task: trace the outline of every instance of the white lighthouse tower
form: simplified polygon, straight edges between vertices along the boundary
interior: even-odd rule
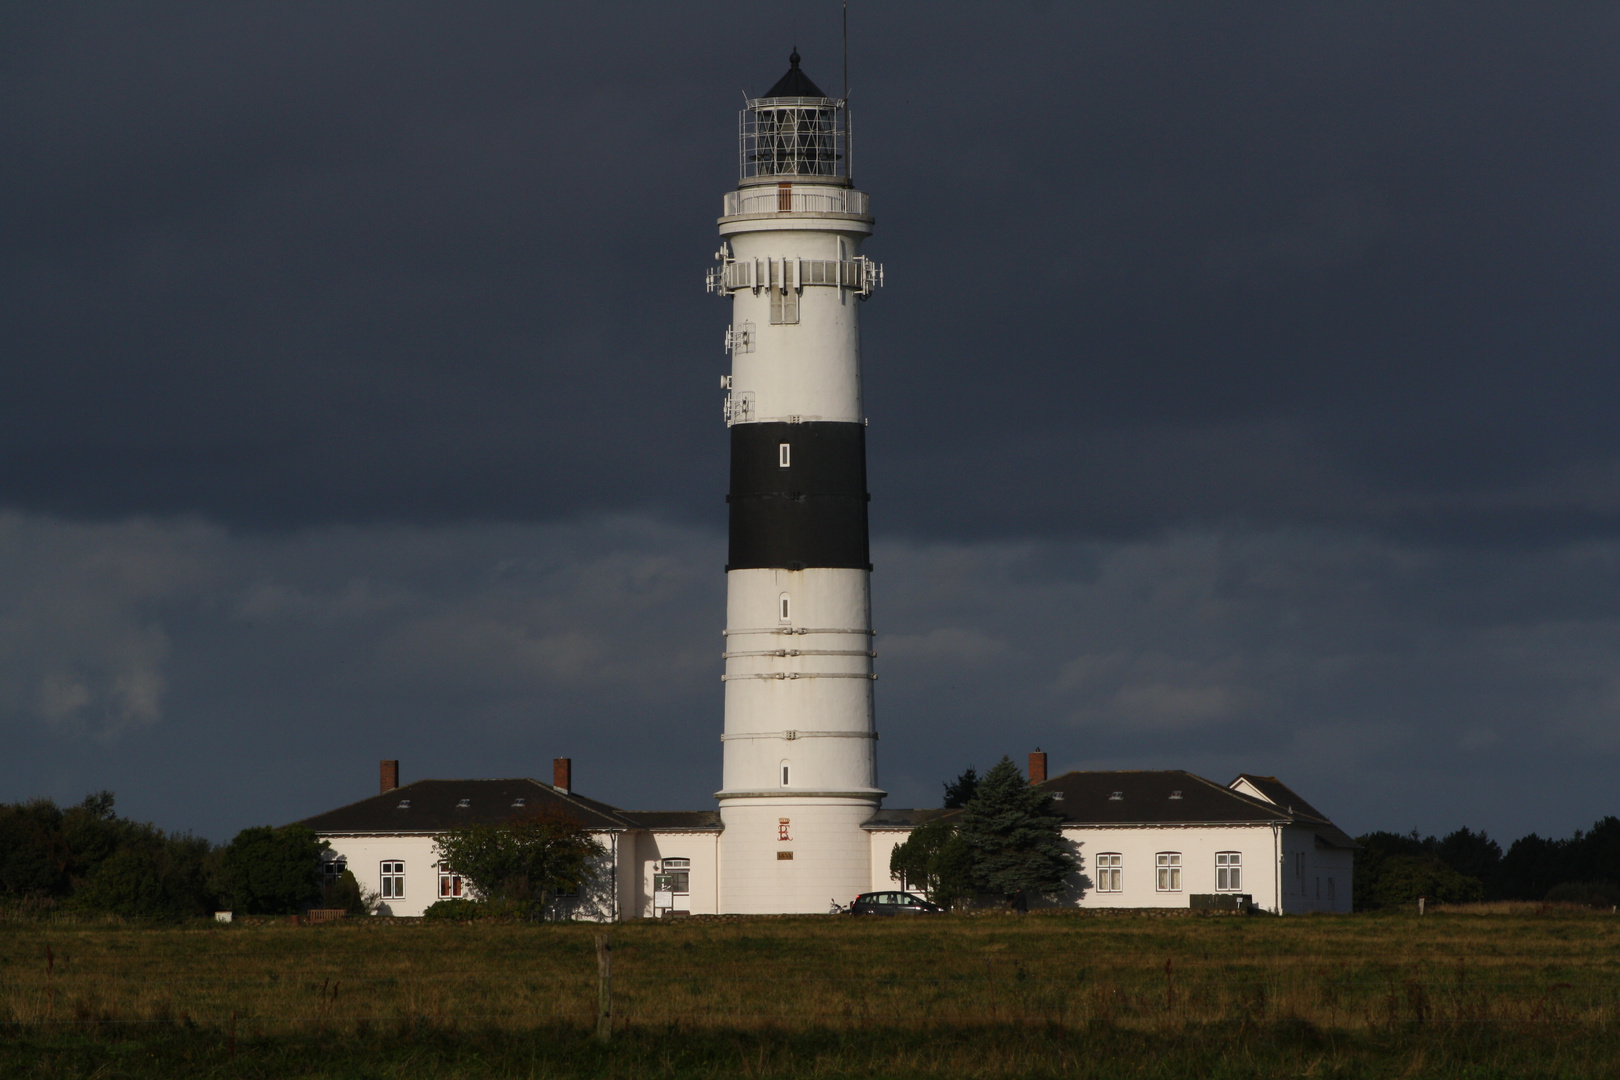
[[[824,912],[830,897],[845,901],[871,887],[869,840],[861,828],[885,795],[876,784],[864,417],[860,383],[858,309],[879,283],[881,270],[859,252],[873,225],[866,196],[851,185],[846,101],[827,96],[800,69],[796,50],[786,75],[740,114],[739,188],[725,195],[720,264],[710,275],[710,290],[732,297],[725,418],[732,438],[726,643],[719,898],[722,913]]]

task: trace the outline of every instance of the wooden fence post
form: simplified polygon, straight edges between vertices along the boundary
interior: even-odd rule
[[[612,1027],[611,991],[611,937],[605,934],[596,936],[596,946],[598,969],[598,1012],[596,1038],[603,1043],[610,1042]]]

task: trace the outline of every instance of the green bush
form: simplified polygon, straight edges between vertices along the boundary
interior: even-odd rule
[[[351,870],[344,869],[336,881],[325,887],[322,903],[326,909],[341,909],[350,915],[366,915],[371,913],[372,906]]]
[[[462,899],[446,899],[435,902],[425,910],[424,917],[428,919],[456,921],[468,921],[480,917],[480,908],[484,906],[472,900]]]
[[[290,825],[277,828],[263,825],[242,830],[225,849],[220,859],[222,893],[230,898],[232,909],[249,914],[277,915],[295,913],[321,899],[320,853],[329,845],[304,826]]]
[[[1555,886],[1548,891],[1545,898],[1549,902],[1557,902],[1577,904],[1597,908],[1611,908],[1620,904],[1620,884],[1613,882],[1566,882]]]

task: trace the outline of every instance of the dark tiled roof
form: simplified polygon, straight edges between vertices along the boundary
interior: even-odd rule
[[[589,829],[610,830],[637,827],[623,813],[606,804],[563,792],[528,778],[475,780],[422,780],[300,821],[318,833],[437,833],[469,824],[498,824],[539,811],[560,811],[572,815]],[[522,798],[523,806],[513,805]]]
[[[644,829],[655,831],[704,830],[722,830],[722,824],[718,810],[704,811],[620,811],[622,815]]]
[[[1246,781],[1277,806],[1290,811],[1298,818],[1307,818],[1319,823],[1324,827],[1318,829],[1318,839],[1329,846],[1355,849],[1359,847],[1354,840],[1332,823],[1330,819],[1276,778],[1245,773],[1233,780],[1234,785],[1240,781]]]
[[[800,68],[800,57],[796,50],[790,56],[790,69],[762,96],[766,98],[787,97],[826,98],[826,94],[804,74]]]
[[[1181,770],[1121,771],[1070,772],[1051,779],[1037,786],[1063,796],[1052,805],[1068,825],[1257,823],[1268,823],[1290,820],[1284,810]]]
[[[943,817],[959,813],[957,809],[916,809],[886,808],[880,810],[861,826],[865,829],[900,828],[912,828]]]

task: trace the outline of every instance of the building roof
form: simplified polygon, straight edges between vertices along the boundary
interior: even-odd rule
[[[1211,782],[1184,770],[1135,771],[1072,771],[1036,785],[1059,796],[1053,808],[1062,814],[1066,825],[1269,823],[1289,821],[1289,816],[1282,808]]]
[[[826,98],[826,94],[804,74],[800,68],[800,57],[795,48],[790,57],[790,69],[762,96],[765,98],[792,97],[813,98]]]
[[[958,809],[918,809],[886,808],[880,810],[871,818],[862,824],[862,829],[912,828],[949,815],[960,813]]]
[[[652,831],[701,831],[705,830],[720,831],[723,827],[718,809],[706,811],[620,811],[621,815],[632,821],[640,827]]]
[[[469,780],[421,780],[298,822],[321,834],[440,833],[470,824],[499,824],[540,811],[560,811],[576,818],[591,830],[616,830],[639,827],[622,812],[608,805],[526,778]]]
[[[1284,808],[1294,817],[1314,820],[1323,826],[1318,831],[1318,839],[1329,846],[1348,848],[1359,848],[1355,841],[1331,822],[1329,818],[1276,778],[1245,773],[1232,780],[1232,788],[1243,782],[1260,793],[1261,797],[1278,807]]]

